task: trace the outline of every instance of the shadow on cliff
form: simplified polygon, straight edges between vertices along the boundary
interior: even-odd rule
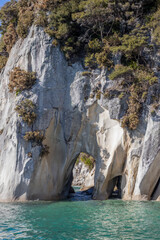
[[[100,162],[100,150],[98,146],[96,137],[97,127],[94,121],[98,121],[99,114],[95,114],[94,120],[89,118],[86,115],[88,108],[94,104],[87,106],[86,102],[90,95],[91,89],[90,78],[82,76],[83,69],[80,63],[76,63],[71,66],[68,65],[63,55],[58,48],[49,47],[47,55],[48,53],[47,64],[45,61],[41,66],[40,72],[37,77],[38,79],[36,84],[33,88],[33,92],[37,98],[38,109],[36,122],[32,128],[34,130],[42,130],[45,134],[45,139],[42,144],[49,146],[49,151],[48,155],[37,157],[36,152],[33,151],[34,168],[27,192],[27,198],[31,200],[39,199],[42,200],[57,200],[67,198],[69,193],[72,181],[72,172],[77,157],[81,152],[85,152],[93,156],[96,161],[96,175],[98,174]],[[101,107],[97,105],[98,113],[104,111]],[[30,56],[29,62],[33,61]],[[29,65],[31,69],[33,63]]]

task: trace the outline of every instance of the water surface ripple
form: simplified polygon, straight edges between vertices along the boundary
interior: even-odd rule
[[[160,240],[160,203],[156,202],[136,202],[117,200],[109,200],[107,201],[72,201],[50,202],[49,203],[43,202],[17,203],[12,204],[6,203],[4,204],[0,203],[0,239],[27,239],[64,240],[105,240],[109,239],[118,240],[130,240],[128,239],[137,240],[147,240],[145,239],[154,240]]]

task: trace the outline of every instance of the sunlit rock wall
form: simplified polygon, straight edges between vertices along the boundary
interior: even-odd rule
[[[152,117],[147,109],[144,113],[139,126],[137,130],[131,132],[121,128],[119,120],[125,110],[126,107],[119,98],[114,98],[110,100],[104,98],[102,93],[100,97],[96,97],[96,89],[102,92],[113,83],[107,80],[107,76],[105,71],[95,70],[90,77],[82,75],[83,69],[82,64],[79,62],[69,66],[63,55],[59,49],[52,46],[52,39],[40,28],[32,27],[28,36],[25,40],[19,40],[11,51],[9,59],[5,68],[1,73],[0,78],[0,128],[1,132],[0,139],[0,201],[29,200],[33,200],[37,199],[44,200],[62,199],[67,197],[69,192],[72,181],[72,172],[76,159],[80,152],[84,152],[93,156],[96,161],[96,166],[94,184],[93,199],[108,199],[112,192],[115,184],[116,177],[122,176],[121,186],[123,199],[158,199],[160,195],[160,186],[158,183],[160,176],[160,112],[158,111]],[[9,93],[8,89],[9,77],[10,73],[15,66],[28,71],[32,71],[36,72],[37,78],[36,84],[28,91],[24,91],[16,97],[16,93]],[[31,127],[27,126],[18,115],[15,110],[15,105],[25,98],[31,99],[37,106],[37,120]],[[43,130],[46,139],[42,142],[49,147],[49,154],[41,157],[41,147],[33,142],[27,142],[23,139],[26,131]]]

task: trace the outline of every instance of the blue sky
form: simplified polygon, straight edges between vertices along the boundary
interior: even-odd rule
[[[9,0],[0,0],[0,7],[1,7]]]

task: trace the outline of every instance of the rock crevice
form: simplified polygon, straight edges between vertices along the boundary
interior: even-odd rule
[[[46,200],[63,199],[68,196],[72,180],[72,172],[77,156],[82,152],[87,153],[95,158],[96,163],[93,199],[107,199],[111,194],[115,186],[113,179],[119,176],[122,176],[121,187],[122,192],[121,194],[123,199],[159,199],[160,194],[158,182],[160,175],[160,114],[158,110],[156,116],[150,115],[148,110],[144,115],[142,123],[140,123],[138,129],[134,131],[129,131],[121,127],[119,119],[125,107],[119,98],[107,99],[102,94],[97,98],[90,95],[97,87],[102,89],[106,86],[111,84],[107,78],[104,70],[97,70],[93,71],[92,76],[84,76],[82,64],[78,62],[69,67],[68,64],[59,48],[52,46],[52,39],[40,28],[36,27],[32,27],[28,36],[24,41],[19,40],[12,49],[6,66],[0,75],[0,87],[1,91],[0,104],[0,129],[3,129],[0,135],[0,201],[29,200]],[[8,90],[9,77],[10,73],[15,66],[28,71],[36,72],[37,81],[35,85],[29,90],[21,92],[18,96]],[[15,110],[16,104],[26,98],[31,99],[37,106],[37,118],[34,124],[31,126],[26,125],[18,115]],[[24,140],[24,136],[26,132],[36,130],[42,131],[45,136],[43,143],[49,149],[47,154],[41,155],[41,146],[33,142]]]

